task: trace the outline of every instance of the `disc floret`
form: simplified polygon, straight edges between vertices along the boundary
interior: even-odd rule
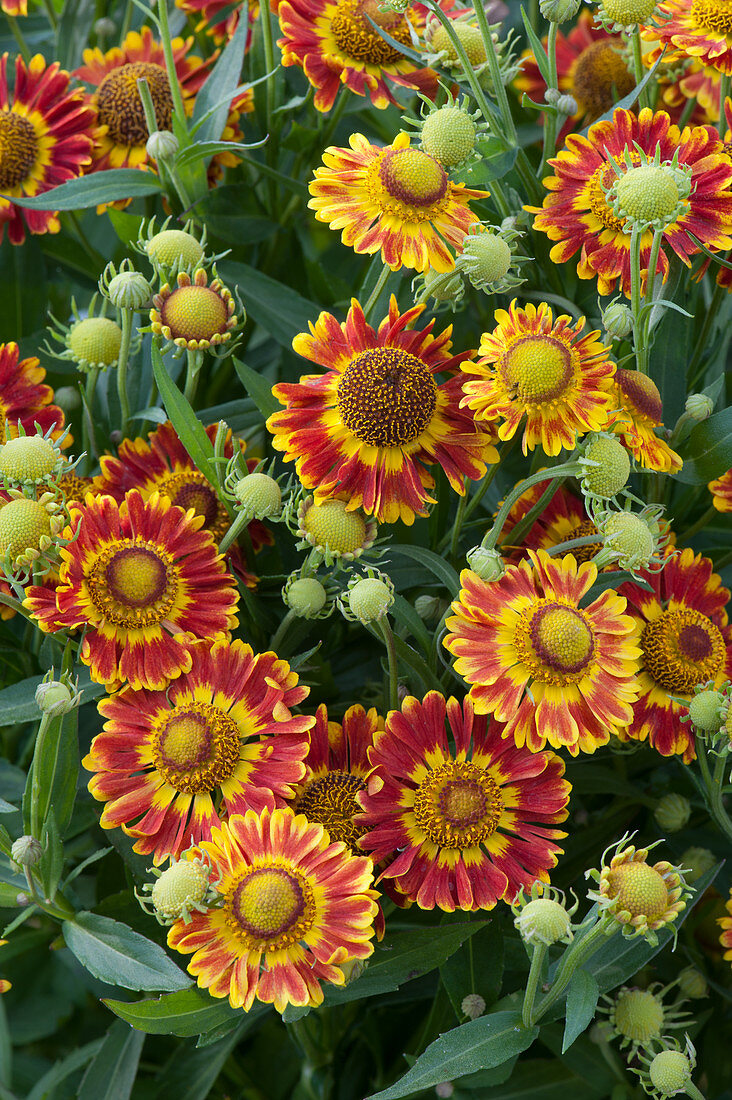
[[[679,166],[677,149],[671,161],[661,162],[659,146],[651,160],[641,150],[633,154],[626,148],[623,160],[619,163],[609,156],[617,177],[608,189],[604,188],[606,201],[616,217],[624,221],[624,233],[631,233],[633,229],[661,231],[674,222],[688,209],[688,199],[691,192],[691,168]]]
[[[624,489],[630,476],[631,466],[629,454],[613,435],[603,433],[591,433],[585,441],[583,451],[579,458],[585,472],[581,480],[581,487],[586,495],[604,500],[614,497]]]
[[[236,307],[232,294],[217,277],[209,284],[206,270],[198,267],[192,277],[185,271],[178,272],[174,289],[167,283],[162,286],[160,291],[153,299],[153,307],[150,311],[150,330],[179,348],[194,351],[203,350],[229,342],[235,329],[246,319],[241,305],[241,321],[235,312]]]
[[[571,919],[578,907],[577,898],[572,908],[567,908],[565,893],[537,880],[532,885],[529,898],[525,898],[521,891],[512,907],[514,915],[514,925],[518,930],[525,944],[533,946],[539,945],[550,946],[556,943],[571,944],[576,927]]]
[[[18,435],[11,438],[10,424],[6,422],[4,436],[6,442],[0,446],[0,479],[6,488],[18,488],[28,490],[44,485],[51,489],[63,471],[67,471],[71,468],[69,463],[64,457],[61,450],[68,435],[68,429],[54,441],[52,437],[54,427],[43,434],[37,424],[35,435],[27,435],[22,423],[18,420],[17,427]]]
[[[620,1049],[628,1048],[633,1056],[641,1047],[647,1048],[658,1042],[667,1029],[682,1028],[689,1025],[689,1013],[684,1010],[682,1000],[677,1000],[672,1004],[664,1005],[664,998],[675,982],[662,987],[660,983],[654,983],[646,989],[624,986],[612,996],[604,996],[598,1010],[607,1016],[611,1029],[611,1038],[620,1038]]]
[[[155,917],[160,925],[169,926],[181,919],[187,924],[191,922],[193,912],[205,912],[221,900],[212,878],[216,878],[209,856],[194,848],[182,854],[180,859],[171,858],[168,868],[161,870],[155,867],[149,869],[155,876],[155,882],[144,884],[140,894],[135,889],[135,896],[145,912]]]

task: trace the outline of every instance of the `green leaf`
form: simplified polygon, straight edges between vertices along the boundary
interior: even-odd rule
[[[732,408],[726,408],[696,425],[679,451],[684,461],[683,469],[676,475],[679,480],[691,484],[704,484],[720,476],[732,467]]]
[[[0,726],[12,725],[36,721],[40,718],[42,713],[35,702],[35,691],[45,677],[39,675],[25,679],[0,691]],[[85,666],[77,669],[79,680],[79,688],[82,694],[82,705],[103,695],[106,691],[104,685],[91,681],[89,671]]]
[[[658,387],[662,402],[664,424],[672,427],[684,410],[685,390],[683,382],[691,355],[692,328],[687,319],[673,311],[669,311],[663,317],[652,333],[652,344],[649,371],[651,377]],[[677,303],[688,302],[688,274],[686,269],[679,261],[673,265],[669,282],[673,281],[666,293],[666,297]]]
[[[549,64],[549,62],[546,51],[539,37],[533,27],[532,23],[523,6],[521,6],[521,16],[529,43],[538,67],[545,84],[549,86],[551,82]]]
[[[51,898],[55,896],[64,866],[63,849],[56,821],[55,809],[53,803],[49,807],[47,816],[43,824],[42,839],[43,855],[38,865],[38,870],[45,897]]]
[[[599,989],[595,976],[582,969],[578,969],[573,973],[567,992],[566,1017],[562,1053],[564,1053],[588,1026],[594,1017],[599,996]]]
[[[97,1054],[103,1044],[103,1039],[98,1039],[74,1051],[61,1061],[56,1064],[36,1082],[32,1090],[28,1094],[25,1100],[45,1100],[54,1095],[56,1087],[87,1063]]]
[[[242,154],[254,148],[262,147],[264,141],[248,144],[223,141],[210,141],[206,142],[198,142],[182,151],[176,159],[176,167],[186,167],[200,160],[209,159],[220,153],[237,154]]]
[[[592,1089],[567,1067],[556,1061],[545,1059],[534,1059],[518,1064],[504,1086],[490,1089],[490,1100],[567,1100],[568,1095],[574,1100],[599,1100],[608,1096],[603,1087]],[[461,1082],[461,1089],[467,1086]]]
[[[428,654],[431,650],[432,636],[428,631],[419,615],[411,604],[401,596],[396,593],[391,611],[396,623],[407,630],[419,643],[423,651]]]
[[[8,802],[4,799],[0,797],[0,814],[4,814],[9,813],[18,812],[18,807],[15,806]]]
[[[492,922],[469,940],[440,967],[440,977],[459,1020],[464,1020],[461,1006],[465,995],[472,993],[482,996],[488,1006],[492,1005],[499,996],[502,984],[504,963],[503,937],[498,923]]]
[[[270,381],[264,378],[244,362],[234,358],[234,365],[238,376],[246,392],[252,399],[265,420],[274,413],[282,409],[279,402],[272,393],[272,385]]]
[[[189,987],[191,980],[169,958],[161,947],[135,932],[125,924],[90,912],[80,911],[74,919],[63,923],[63,934],[67,947],[92,975],[102,981],[132,990],[159,991],[174,991]]]
[[[254,216],[248,212],[251,208],[252,189],[250,184],[241,183],[218,187],[210,191],[195,204],[195,211],[205,224],[208,232],[227,241],[235,240],[239,246],[269,240],[277,230],[277,224],[266,217]]]
[[[12,244],[6,235],[0,247],[0,331],[5,339],[19,340],[44,327],[48,305],[45,262],[42,248],[37,237],[29,235],[21,248]],[[38,344],[34,344],[33,355]]]
[[[308,331],[309,322],[316,320],[321,311],[319,306],[304,298],[289,287],[265,275],[249,265],[236,262],[224,261],[218,265],[219,275],[229,283],[236,283],[240,289],[247,313],[281,345],[290,349],[295,334]]]
[[[525,1029],[519,1012],[504,1011],[481,1017],[443,1034],[431,1044],[402,1078],[394,1085],[371,1096],[367,1100],[396,1100],[448,1080],[452,1081],[470,1073],[499,1066],[530,1047],[539,1033],[539,1027]]]
[[[138,1030],[153,1034],[165,1034],[186,1037],[203,1034],[224,1023],[240,1016],[241,1012],[232,1008],[227,1000],[215,999],[202,990],[194,987],[183,991],[165,994],[154,1000],[144,1000],[132,1003],[107,999],[103,1002],[114,1013]],[[255,1005],[250,1012],[255,1015],[263,1011],[266,1006]]]
[[[224,129],[228,117],[231,99],[238,88],[244,57],[249,26],[247,7],[243,4],[240,11],[239,22],[235,33],[227,45],[207,79],[196,95],[194,108],[191,122],[194,126],[206,117],[196,134],[196,142],[218,141]]]
[[[107,1033],[101,1047],[88,1067],[77,1093],[77,1100],[128,1100],[132,1090],[145,1037],[143,1033],[132,1030],[122,1021],[115,1021]]]
[[[249,1014],[239,1013],[240,1021],[228,1033],[212,1044],[207,1044],[202,1048],[196,1048],[171,1059],[171,1064],[163,1067],[158,1078],[160,1093],[173,1096],[178,1100],[206,1100],[220,1071],[234,1048],[248,1032],[252,1030],[265,1014],[253,1011]]]
[[[151,359],[156,382],[170,420],[177,432],[183,445],[196,466],[218,492],[218,484],[213,462],[214,452],[213,445],[186,398],[173,381],[168,373],[157,345],[154,341],[151,346]]]
[[[63,836],[71,818],[75,801],[79,767],[78,724],[79,708],[74,708],[70,713],[49,720],[42,742],[37,740],[32,765],[29,772],[23,799],[24,821],[31,822],[31,807],[36,774],[38,778],[38,821],[43,827],[53,809],[58,836]]]
[[[162,192],[162,186],[158,178],[150,172],[142,172],[136,169],[110,169],[68,181],[38,196],[24,198],[12,197],[13,204],[29,209],[61,211],[77,210],[123,199],[148,196]]]
[[[428,549],[419,546],[405,545],[395,545],[389,549],[392,554],[399,554],[411,558],[423,566],[439,579],[452,596],[457,596],[460,587],[459,576],[452,567],[440,557]],[[421,583],[421,579],[416,576],[414,582],[415,586]]]

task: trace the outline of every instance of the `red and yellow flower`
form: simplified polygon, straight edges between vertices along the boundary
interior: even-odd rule
[[[732,512],[732,468],[718,478],[712,481],[708,484],[708,488],[713,497],[712,503],[715,509],[720,512],[725,513]]]
[[[658,472],[677,473],[683,465],[681,457],[662,439],[657,436],[654,429],[662,426],[663,410],[661,397],[657,386],[650,377],[636,370],[618,369],[615,374],[614,407],[606,429],[620,435],[624,444],[641,466]]]
[[[728,916],[718,918],[717,922],[722,930],[719,940],[721,945],[725,950],[723,957],[726,960],[732,962],[732,887],[729,898],[725,904],[727,910]]]
[[[578,565],[572,554],[554,560],[543,551],[528,551],[528,559],[508,568],[504,577],[488,585],[469,569],[462,572],[460,596],[452,605],[455,615],[447,620],[448,633],[443,643],[456,659],[454,668],[469,684],[476,711],[506,723],[503,734],[535,753],[548,742],[554,747],[566,747],[573,756],[580,751],[591,753],[608,742],[610,734],[633,719],[632,703],[637,695],[635,673],[638,667],[637,629],[632,618],[625,614],[626,600],[615,591],[607,590],[585,608],[578,605],[597,578],[597,569],[590,561]]]
[[[341,723],[329,720],[325,704],[317,709],[315,724],[310,735],[310,747],[305,762],[306,772],[298,787],[293,805],[296,812],[304,815],[309,821],[323,825],[332,841],[341,841],[355,854],[362,854],[358,846],[358,840],[365,829],[356,817],[361,812],[355,797],[366,788],[366,781],[372,769],[368,759],[368,751],[373,743],[375,733],[385,725],[373,707],[367,712],[360,704],[349,707]]]
[[[259,815],[252,810],[236,815],[212,830],[212,839],[200,844],[212,863],[211,883],[222,897],[222,906],[191,914],[189,921],[177,920],[168,933],[169,947],[193,955],[187,967],[200,986],[219,998],[227,997],[233,1007],[248,1011],[256,1000],[273,1004],[280,1013],[289,1005],[321,1005],[324,996],[321,981],[343,986],[345,978],[341,965],[348,960],[366,958],[373,952],[374,921],[377,911],[371,860],[351,855],[342,843],[331,843],[324,829],[287,809],[265,810]]]
[[[585,318],[572,325],[570,316],[561,315],[554,321],[550,307],[543,302],[537,307],[530,303],[521,309],[515,298],[508,310],[495,310],[496,330],[482,335],[479,361],[463,363],[461,368],[469,377],[463,381],[464,396],[459,404],[472,410],[478,422],[501,420],[497,430],[499,439],[512,439],[525,417],[522,445],[524,454],[538,445],[549,455],[557,455],[561,448],[574,449],[578,435],[600,429],[607,419],[615,367],[609,358],[609,349],[598,340],[599,331],[584,332]]]
[[[623,41],[620,35],[610,34],[594,21],[592,13],[585,9],[566,37],[559,30],[556,37],[556,58],[558,90],[575,98],[578,111],[564,122],[559,134],[560,142],[571,131],[593,121],[610,110],[617,99],[621,99],[633,89],[635,82],[623,55]],[[532,49],[523,51],[521,71],[514,81],[514,87],[521,93],[525,93],[534,102],[543,103],[547,86],[542,76]]]
[[[504,524],[501,536],[500,551],[505,560],[514,563],[526,557],[528,550],[550,549],[564,542],[597,534],[597,528],[588,515],[583,501],[555,482],[555,490],[551,498],[538,515],[527,532],[517,540],[512,539],[512,532],[537,503],[551,483],[547,481],[532,486],[521,495],[512,507]],[[571,550],[578,563],[587,561],[597,553],[603,543],[599,535],[597,543]]]
[[[471,414],[460,411],[460,378],[454,374],[469,352],[450,357],[452,326],[433,336],[434,319],[422,330],[413,327],[425,308],[418,305],[401,314],[392,295],[389,312],[376,330],[366,322],[361,304],[354,298],[344,324],[324,311],[308,333],[299,334],[292,343],[297,353],[328,369],[326,374],[303,376],[297,384],[276,384],[272,392],[287,409],[272,415],[267,423],[275,449],[284,452],[286,461],[295,460],[302,485],[314,490],[316,501],[340,496],[348,501],[348,509],[360,508],[380,521],[413,523],[415,515],[425,515],[435,481],[425,465],[439,464],[456,492],[465,493],[465,478],[479,479],[485,473],[486,463],[498,461],[490,436],[476,427]],[[439,385],[434,376],[442,371],[451,376]]]
[[[628,610],[636,618],[640,632],[641,666],[637,679],[640,694],[633,706],[632,721],[618,733],[622,740],[646,741],[663,756],[682,755],[686,764],[695,758],[695,741],[692,723],[682,721],[697,685],[713,681],[717,687],[732,676],[732,637],[725,608],[731,594],[712,570],[712,561],[686,548],[679,554],[670,555],[662,571],[642,575],[651,591],[631,583],[622,585],[620,592],[628,599]]]
[[[421,701],[410,697],[386,718],[386,729],[377,733],[368,757],[375,770],[368,783],[368,790],[358,796],[366,832],[359,844],[376,862],[389,861],[381,877],[388,879],[396,890],[425,909],[439,908],[445,911],[491,909],[500,899],[513,903],[519,891],[538,879],[546,882],[561,850],[554,841],[567,835],[554,827],[566,819],[571,785],[563,778],[564,764],[552,751],[535,754],[502,738],[500,726],[475,715],[470,696],[462,703],[432,691]],[[455,748],[450,747],[445,726],[446,718]]]
[[[630,296],[630,234],[625,232],[625,220],[616,215],[605,194],[618,177],[612,161],[623,164],[627,153],[633,163],[640,163],[640,153],[652,160],[658,149],[661,166],[677,157],[678,168],[689,173],[691,191],[677,219],[664,227],[657,269],[666,280],[669,268],[668,247],[689,267],[690,257],[700,250],[690,237],[691,233],[710,251],[732,248],[732,164],[715,132],[709,127],[686,127],[681,133],[665,112],[642,109],[639,115],[620,108],[614,112],[613,121],[601,121],[591,126],[586,137],[570,134],[565,147],[550,163],[557,173],[543,181],[550,192],[541,208],[528,208],[536,214],[534,227],[547,233],[550,240],[557,242],[549,253],[555,263],[565,263],[579,251],[578,274],[583,280],[597,277],[599,294],[611,294],[618,284],[626,296]],[[641,237],[641,270],[646,279],[653,234],[649,229]]]
[[[656,42],[670,51],[669,56],[680,54],[691,57],[721,73],[732,76],[732,8],[728,0],[662,0],[658,5],[658,18],[640,31],[644,39]]]
[[[196,638],[211,641],[236,627],[237,594],[232,575],[228,574],[209,532],[200,531],[204,521],[191,510],[185,512],[154,492],[146,502],[139,491],[131,490],[120,505],[110,495],[87,496],[83,507],[71,509],[71,523],[63,535],[74,540],[60,550],[59,587],[52,593],[41,587],[29,586],[25,603],[42,631],[86,627],[79,654],[96,681],[112,686],[126,680],[134,688],[164,690],[168,683],[193,667],[189,643]]]
[[[51,431],[51,438],[55,440],[62,435],[64,428],[64,412],[52,403],[54,394],[52,388],[44,383],[46,372],[39,364],[38,357],[21,359],[17,342],[0,343],[0,445],[6,441],[6,420],[8,424],[9,437],[14,438],[21,434],[18,428],[19,423],[26,434],[36,434],[36,422],[44,434]],[[73,440],[67,435],[61,446],[69,446]]]
[[[36,196],[79,176],[90,163],[93,139],[94,115],[82,91],[71,88],[69,75],[56,61],[48,65],[42,55],[36,54],[27,64],[20,55],[15,58],[15,86],[10,91],[7,73],[8,53],[0,57],[0,197],[0,215],[0,242],[6,226],[12,244],[23,244],[27,229],[31,234],[58,233],[60,228],[58,214],[52,210],[24,209],[14,204],[12,199]]]
[[[231,644],[221,638],[213,643],[199,641],[188,646],[193,665],[164,690],[152,691],[127,687],[99,703],[99,712],[108,720],[82,763],[93,775],[88,787],[95,798],[106,803],[100,822],[103,828],[118,828],[135,838],[134,850],[145,855],[152,853],[156,865],[209,837],[224,815],[285,805],[304,775],[309,731],[315,720],[312,716],[294,716],[290,710],[307,696],[309,688],[299,685],[297,674],[273,653],[254,654],[250,646],[237,639]]]
[[[431,269],[440,272],[452,271],[455,262],[448,245],[459,253],[470,225],[480,219],[468,206],[469,199],[486,197],[487,192],[468,188],[450,181],[443,167],[430,155],[419,149],[410,147],[410,137],[401,132],[391,145],[384,148],[373,145],[359,133],[349,139],[350,149],[331,146],[323,154],[324,165],[315,170],[315,178],[310,185],[311,198],[308,204],[315,212],[316,219],[342,231],[342,242],[359,254],[381,253],[383,262],[395,271],[403,266],[421,272]]]
[[[437,88],[437,74],[430,68],[421,67],[380,36],[370,20],[397,42],[412,49],[410,26],[419,34],[425,27],[425,8],[419,4],[408,7],[404,13],[381,9],[378,0],[282,0],[277,9],[283,36],[279,41],[284,66],[299,66],[315,90],[314,105],[320,111],[329,111],[334,103],[341,85],[361,96],[368,96],[375,107],[383,109],[397,102],[389,85],[421,93],[433,98]]]

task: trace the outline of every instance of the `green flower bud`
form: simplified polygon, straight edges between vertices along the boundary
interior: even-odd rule
[[[38,863],[44,853],[41,845],[35,837],[28,835],[24,835],[19,838],[12,844],[11,851],[11,857],[14,863],[23,867],[31,867]]]
[[[204,254],[204,249],[199,240],[191,234],[182,230],[162,230],[150,238],[145,246],[147,254],[151,261],[167,268],[178,267],[188,269],[195,268],[202,261]]]
[[[568,21],[574,18],[580,9],[581,4],[581,0],[539,0],[539,7],[542,15],[551,22],[560,23]]]
[[[619,27],[630,27],[648,22],[656,8],[657,0],[602,0],[601,7],[601,14],[605,20],[612,22]]]
[[[696,728],[704,732],[715,733],[721,729],[723,722],[721,709],[725,702],[725,697],[721,692],[711,689],[707,689],[694,695],[689,703],[689,716],[692,723]]]
[[[463,163],[474,152],[477,133],[476,124],[468,112],[458,106],[444,106],[431,112],[424,120],[421,136],[421,148],[447,169]]]
[[[582,484],[586,492],[602,499],[608,499],[616,495],[626,486],[630,473],[630,461],[627,451],[616,439],[602,435],[591,436],[583,456],[588,462]],[[589,465],[590,462],[598,465]]]
[[[602,313],[602,320],[605,330],[610,337],[616,339],[625,339],[633,330],[633,314],[629,306],[622,302],[615,301],[610,303]]]
[[[559,97],[556,103],[556,106],[559,113],[568,117],[572,117],[578,113],[579,109],[578,103],[574,97],[568,94],[564,94]]]
[[[471,1020],[476,1019],[485,1012],[486,1004],[485,1000],[480,994],[472,993],[465,996],[461,1003],[461,1010],[463,1014]]]
[[[685,412],[692,418],[697,421],[702,421],[708,418],[714,410],[714,403],[710,397],[702,393],[696,393],[688,396],[685,405]]]
[[[691,813],[691,806],[688,800],[682,795],[671,793],[661,798],[654,809],[654,818],[661,829],[668,833],[679,832],[687,823]]]
[[[118,308],[139,311],[148,305],[152,297],[153,291],[149,283],[141,273],[134,271],[123,271],[113,277],[109,282],[106,291],[109,300]]]
[[[649,1066],[649,1074],[651,1082],[662,1096],[668,1097],[684,1091],[686,1084],[691,1080],[691,1067],[689,1059],[685,1053],[675,1050],[664,1050],[655,1056]]]
[[[146,143],[146,149],[147,155],[156,160],[169,160],[175,157],[179,149],[179,142],[173,133],[167,130],[159,130],[153,132],[149,137]]]
[[[467,555],[467,561],[469,568],[475,572],[483,581],[490,582],[499,580],[505,575],[506,569],[500,553],[494,549],[490,549],[480,545],[469,551]]]
[[[76,705],[75,693],[64,682],[51,680],[38,685],[35,694],[35,701],[41,711],[52,718],[58,717],[71,711]]]
[[[207,870],[200,860],[182,859],[171,864],[154,883],[150,898],[156,914],[161,923],[170,923],[186,915],[192,909],[201,909],[209,889],[209,876]]]
[[[392,587],[383,580],[375,577],[365,577],[357,581],[348,591],[348,606],[354,617],[364,624],[382,619],[387,613],[394,600]]]
[[[234,486],[234,494],[246,513],[257,519],[262,519],[279,515],[282,505],[282,496],[279,484],[274,478],[261,472],[253,472],[242,477]]]
[[[704,975],[696,968],[690,965],[682,970],[679,974],[677,981],[679,989],[684,996],[693,999],[700,999],[705,998],[708,994],[708,986]]]
[[[81,399],[78,390],[72,386],[64,386],[55,390],[54,397],[54,403],[66,413],[69,413],[79,408],[81,404]]]
[[[717,859],[710,850],[701,847],[691,846],[680,856],[680,865],[684,870],[684,877],[687,883],[693,884],[716,865]]]
[[[323,585],[316,578],[299,578],[286,585],[284,593],[284,599],[289,608],[299,617],[308,619],[317,617],[324,608],[327,601],[327,594]]]
[[[526,903],[515,918],[514,923],[526,943],[550,945],[559,942],[570,942],[573,936],[570,916],[565,907],[558,901],[550,897],[537,897]]]
[[[28,483],[39,484],[55,472],[59,463],[59,456],[51,441],[39,435],[20,436],[9,440],[0,448],[0,476],[13,483],[20,484]]]

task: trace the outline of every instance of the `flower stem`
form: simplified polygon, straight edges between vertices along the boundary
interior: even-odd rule
[[[128,424],[130,417],[130,409],[127,391],[127,374],[129,354],[132,332],[133,320],[135,311],[130,309],[122,309],[121,314],[121,321],[122,335],[120,349],[118,357],[117,378],[117,388],[121,411],[121,417],[120,430],[122,437],[126,436]]]
[[[696,1087],[692,1081],[688,1081],[684,1087],[685,1094],[694,1100],[705,1100],[704,1094]]]
[[[634,225],[631,233],[630,252],[631,294],[631,309],[633,316],[634,348],[637,369],[647,375],[647,351],[642,333],[641,304],[641,288],[642,284],[640,262],[643,230],[638,225]]]
[[[398,665],[394,635],[386,614],[378,623],[383,636],[387,651],[389,674],[389,709],[394,710],[399,709],[398,688]]]
[[[501,116],[509,142],[513,146],[517,146],[517,135],[500,67],[499,57],[482,0],[474,0],[474,8],[484,44],[491,77]]]
[[[384,287],[388,278],[391,273],[390,267],[385,263],[383,268],[373,289],[364,307],[364,315],[367,320],[378,299],[380,294]]]
[[[191,405],[195,398],[201,368],[203,361],[203,353],[199,351],[187,349],[187,371],[184,395]]]
[[[732,77],[723,72],[720,75],[720,115],[718,123],[718,131],[721,139],[724,140],[726,130],[725,103],[730,94],[732,87]]]
[[[427,6],[441,23],[450,40],[463,69],[479,108],[491,131],[506,144],[500,129],[500,121],[489,106],[476,74],[468,57],[467,53],[454,28],[452,20],[443,12],[436,0],[428,0]],[[476,4],[476,15],[478,11],[479,4]]]
[[[720,756],[715,766],[714,776],[710,770],[706,746],[700,737],[697,740],[698,759],[703,785],[703,791],[709,814],[725,837],[732,842],[732,823],[725,809],[722,796],[722,789],[724,782],[725,756]]]
[[[554,156],[556,143],[558,115],[556,109],[546,112],[544,120],[543,147],[543,155],[538,175],[541,179],[549,159]],[[556,51],[556,42],[559,24],[551,21],[549,29],[546,51],[549,64],[549,82],[547,90],[558,90],[558,86]]]
[[[268,649],[278,654],[278,648],[281,644],[286,636],[287,632],[298,617],[292,609],[289,609],[272,636],[269,643]]]
[[[601,916],[594,927],[589,930],[586,935],[572,944],[564,954],[558,967],[551,988],[532,1016],[531,1025],[535,1024],[561,996],[567,988],[574,972],[583,965],[597,949],[608,934],[609,927],[613,922],[613,917]]]
[[[643,64],[642,51],[640,35],[637,24],[630,33],[631,45],[632,43],[634,77],[637,86],[641,83],[645,75],[645,68]],[[640,93],[638,105],[639,109],[650,106],[650,101],[648,89],[644,88]]]
[[[16,18],[4,12],[6,20],[17,43],[22,57],[27,66],[31,59],[31,52],[19,26]]]
[[[482,545],[489,549],[495,548],[506,520],[513,506],[523,493],[536,484],[558,477],[580,476],[584,471],[580,463],[576,461],[565,463],[548,470],[541,470],[518,483],[508,495],[496,516],[493,526],[487,533],[482,541]]]
[[[85,387],[85,406],[82,424],[83,444],[84,449],[90,457],[98,458],[98,451],[96,441],[93,408],[96,386],[99,373],[99,369],[93,369],[88,372]]]
[[[179,125],[186,130],[186,114],[174,59],[168,20],[167,0],[158,0],[158,8],[161,36],[161,42],[165,60],[165,64],[175,113]]]
[[[535,1001],[542,975],[543,966],[547,951],[547,945],[537,942],[534,946],[522,1009],[522,1016],[524,1027],[531,1028]]]
[[[468,502],[467,489],[458,502],[457,511],[451,534],[450,545],[450,557],[454,559],[457,554],[460,533],[465,517],[466,510]]]
[[[32,766],[31,801],[30,814],[30,832],[33,837],[40,842],[43,823],[40,813],[41,785],[40,765],[44,754],[45,741],[48,728],[52,720],[48,713],[43,712],[40,722],[35,744]]]
[[[719,514],[712,504],[700,517],[695,523],[694,523],[683,533],[682,540],[686,543],[698,533],[705,528],[710,521]]]
[[[271,134],[271,122],[274,110],[274,72],[275,68],[271,14],[267,4],[260,12],[260,23],[262,31],[265,60],[265,70],[268,75],[265,84],[266,131]]]
[[[569,553],[576,549],[597,545],[601,540],[600,536],[595,534],[568,540],[549,548],[547,552],[550,557],[553,557]]]

